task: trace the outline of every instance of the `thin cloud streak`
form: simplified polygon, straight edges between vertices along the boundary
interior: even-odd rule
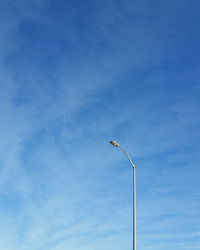
[[[199,242],[197,221],[199,217],[199,147],[199,83],[197,54],[199,47],[197,30],[199,19],[196,10],[199,4],[186,1],[176,3],[169,1],[165,5],[142,2],[120,1],[104,1],[100,4],[87,1],[83,4],[77,4],[70,1],[57,3],[48,0],[40,2],[36,1],[14,3],[2,2],[4,12],[0,44],[1,88],[0,109],[2,116],[0,127],[1,134],[0,153],[0,202],[1,222],[0,231],[3,236],[0,243],[4,250],[20,249],[24,250],[49,249],[55,250],[70,249],[90,250],[107,249],[131,249],[132,239],[132,173],[128,163],[122,153],[110,147],[109,140],[115,139],[127,149],[137,166],[137,185],[138,247],[142,249],[173,249],[176,244],[176,250],[195,249]]]

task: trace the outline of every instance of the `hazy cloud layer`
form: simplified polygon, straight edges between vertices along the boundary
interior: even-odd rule
[[[159,250],[172,249],[179,250],[198,249],[200,228],[199,160],[199,129],[200,125],[199,112],[200,96],[199,71],[199,2],[186,0],[178,1],[116,1],[110,0],[99,3],[92,1],[23,1],[11,2],[3,0],[0,5],[2,12],[0,19],[0,110],[1,114],[0,133],[0,230],[1,236],[0,245],[3,250],[37,250],[41,249],[64,250],[68,249],[93,250],[132,249],[132,171],[120,150],[109,147],[109,139],[116,139],[127,149],[137,166],[137,236],[138,248]]]

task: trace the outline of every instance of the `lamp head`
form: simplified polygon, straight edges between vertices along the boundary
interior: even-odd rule
[[[116,141],[112,140],[111,142],[110,140],[110,144],[115,147],[119,147],[120,146]]]

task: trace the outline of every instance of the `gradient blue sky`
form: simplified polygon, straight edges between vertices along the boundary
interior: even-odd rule
[[[99,1],[81,0],[52,1],[48,0],[21,0],[15,1],[1,0],[0,7],[0,115],[0,249],[8,250],[132,250],[132,170],[126,158],[120,150],[109,145],[111,139],[117,140],[129,153],[137,167],[137,241],[139,250],[187,250],[200,249],[200,114],[200,28],[200,0],[122,0],[103,0]]]

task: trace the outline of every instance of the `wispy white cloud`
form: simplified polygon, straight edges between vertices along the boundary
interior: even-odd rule
[[[1,47],[1,88],[0,109],[2,116],[0,127],[1,140],[0,145],[0,200],[1,222],[0,231],[3,236],[0,243],[4,250],[25,249],[78,249],[82,250],[107,249],[131,249],[132,224],[131,211],[132,172],[122,154],[109,147],[109,139],[117,139],[126,146],[137,165],[138,243],[141,249],[173,249],[175,240],[177,249],[193,249],[198,245],[198,229],[195,223],[199,217],[198,168],[199,88],[198,61],[186,61],[187,53],[182,55],[183,64],[179,60],[180,54],[190,41],[187,35],[191,26],[186,26],[184,31],[181,22],[173,23],[179,18],[183,20],[180,10],[189,18],[189,14],[194,8],[187,9],[189,2],[177,3],[171,9],[171,1],[161,8],[160,4],[114,1],[77,6],[73,3],[55,3],[51,1],[38,1],[11,3],[5,2],[0,4],[5,9],[2,26]],[[186,43],[179,48],[179,33]],[[196,54],[191,49],[190,54]]]

